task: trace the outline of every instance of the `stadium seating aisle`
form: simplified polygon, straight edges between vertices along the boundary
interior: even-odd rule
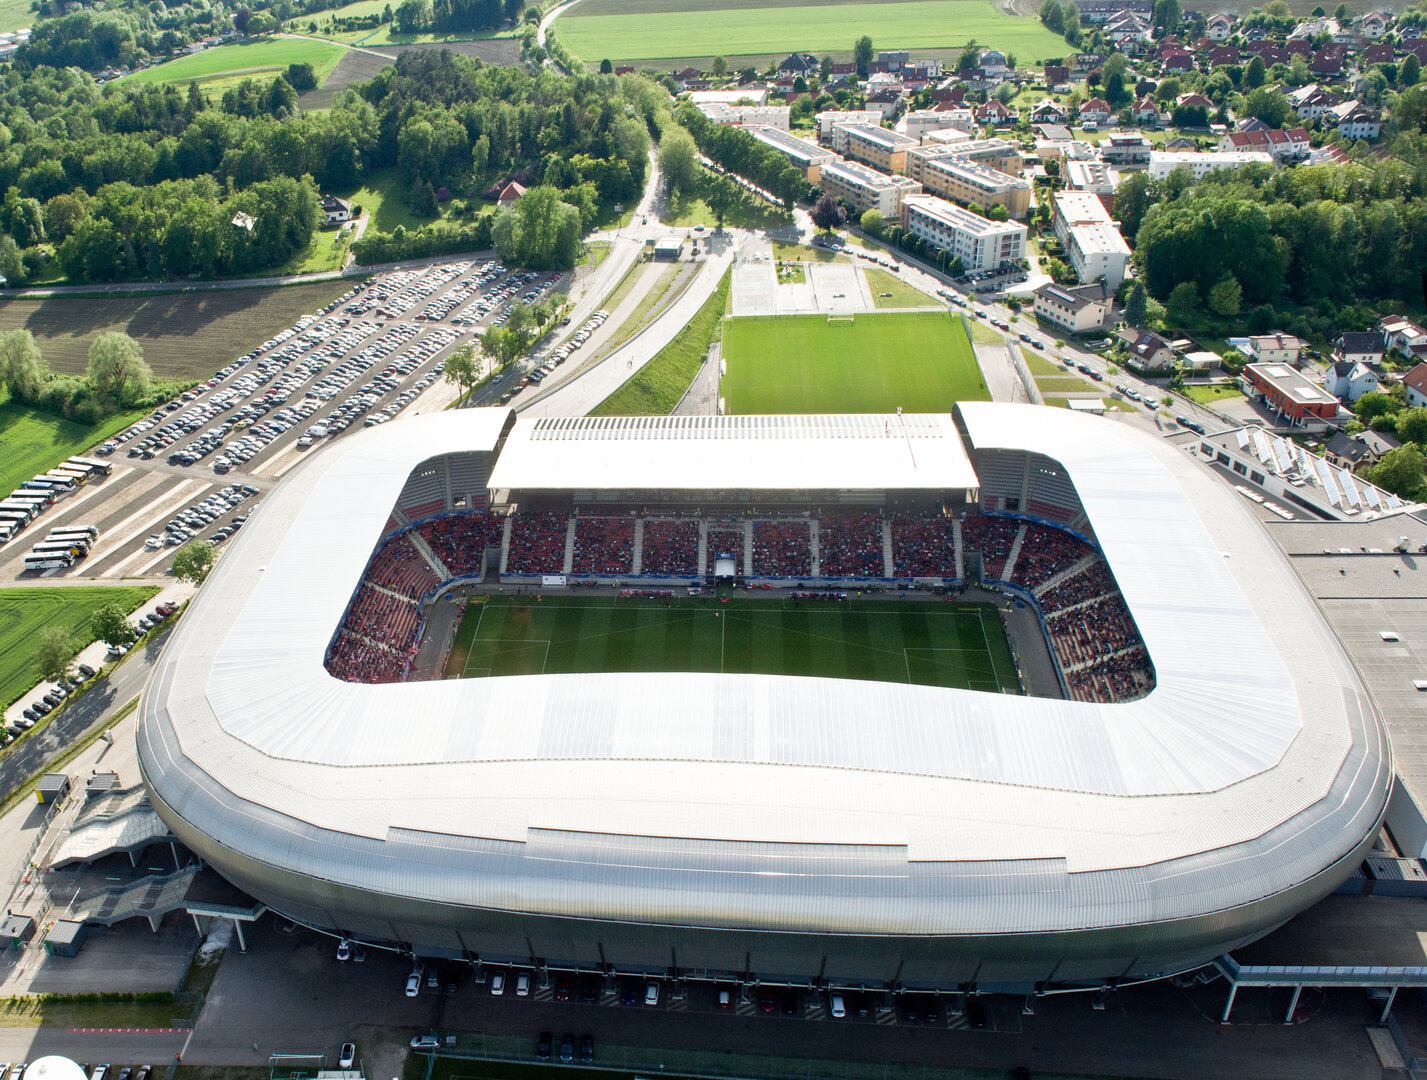
[[[893,549],[894,575],[905,578],[934,577],[954,578],[956,573],[953,520],[942,514],[915,515],[907,514],[895,514],[890,518]]]
[[[632,573],[635,525],[631,518],[581,517],[577,518],[573,554],[573,572],[577,574],[610,575],[628,575]]]
[[[698,573],[699,521],[693,520],[645,519],[643,530],[641,572],[650,575],[694,575]]]
[[[1010,578],[1011,582],[1029,590],[1033,590],[1082,559],[1094,553],[1094,549],[1069,533],[1034,522],[1028,522],[1018,559]]]
[[[785,520],[773,521],[764,520],[753,523],[753,575],[758,576],[785,577],[807,577],[811,575],[811,535],[809,523],[805,520],[789,521]]]
[[[568,518],[562,512],[520,512],[514,516],[507,559],[506,572],[513,574],[559,574],[563,572]]]
[[[819,572],[822,577],[882,578],[885,574],[882,529],[882,518],[877,512],[824,512],[819,518]]]
[[[1017,519],[995,516],[968,514],[962,520],[962,532],[963,546],[966,552],[980,552],[982,556],[984,579],[992,581],[999,579],[1021,522]]]
[[[499,548],[502,542],[504,518],[489,511],[481,511],[451,515],[421,523],[416,529],[443,564],[457,577],[481,576],[484,566],[484,552],[489,548]]]
[[[437,587],[440,583],[434,570],[404,533],[387,540],[373,556],[363,579],[413,599]]]

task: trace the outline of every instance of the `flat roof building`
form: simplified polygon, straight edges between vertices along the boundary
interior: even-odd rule
[[[1311,381],[1295,368],[1286,363],[1260,363],[1246,365],[1241,379],[1245,393],[1252,397],[1259,397],[1291,426],[1314,425],[1335,418],[1340,408],[1339,400],[1323,387]]]
[[[747,127],[747,131],[760,141],[776,150],[789,159],[809,183],[818,185],[822,166],[838,159],[838,154],[809,140],[803,139],[774,127]]]
[[[1083,284],[1103,278],[1112,291],[1119,286],[1129,266],[1131,251],[1099,196],[1089,191],[1060,191],[1054,196],[1053,226],[1066,251],[1067,258]]]
[[[925,191],[963,203],[975,203],[987,208],[994,205],[1004,206],[1011,217],[1019,219],[1026,215],[1032,202],[1032,183],[1022,177],[1009,174],[977,161],[958,156],[933,158],[923,165],[921,181]]]
[[[753,127],[762,126],[788,131],[790,127],[790,106],[768,106],[730,105],[719,102],[699,104],[698,109],[712,122],[723,125]]]
[[[886,218],[899,217],[904,197],[922,190],[921,184],[904,176],[889,175],[855,162],[838,159],[820,167],[820,181],[822,189],[836,198],[840,198],[859,213],[875,208]]]
[[[895,127],[898,132],[919,140],[929,133],[940,130],[953,129],[969,134],[973,133],[976,128],[974,116],[970,107],[943,111],[931,110],[913,110],[906,113],[899,119]]]
[[[875,126],[880,125],[882,117],[881,110],[830,110],[816,114],[819,138],[825,140],[831,139],[833,126],[839,123],[865,124]]]
[[[961,259],[964,268],[967,272],[998,268],[1001,264],[1024,258],[1027,227],[1017,222],[995,222],[933,195],[913,194],[902,199],[902,225],[904,230]]]
[[[764,106],[768,103],[769,93],[767,87],[742,87],[729,90],[716,90],[694,91],[689,93],[688,100],[697,107],[709,104],[720,104],[732,106],[739,102],[751,101],[754,106]]]
[[[904,173],[907,151],[919,145],[919,141],[889,129],[867,124],[839,123],[833,125],[831,138],[833,149],[839,154],[890,173]]]
[[[1257,151],[1223,151],[1210,153],[1165,151],[1154,151],[1150,153],[1149,174],[1152,179],[1163,179],[1178,168],[1187,168],[1196,182],[1212,171],[1237,168],[1250,164],[1274,164],[1274,159],[1269,153]]]
[[[1062,171],[1067,190],[1076,191],[1087,191],[1099,196],[1112,198],[1120,179],[1119,173],[1103,161],[1068,161],[1063,164]]]

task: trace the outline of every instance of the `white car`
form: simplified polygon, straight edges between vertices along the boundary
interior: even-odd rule
[[[158,534],[151,534],[145,541],[144,547],[148,550],[155,550],[159,548],[163,545],[163,538]]]
[[[346,1070],[351,1069],[354,1063],[355,1057],[355,1044],[350,1042],[342,1044],[338,1065],[339,1069]]]
[[[520,972],[517,977],[516,982],[515,995],[518,997],[524,997],[529,996],[531,987],[531,981],[529,973],[525,972]]]
[[[423,974],[422,970],[418,968],[410,973],[406,981],[405,992],[405,996],[414,998],[418,996],[421,984]]]
[[[833,993],[830,998],[831,1014],[832,1018],[845,1018],[846,1012],[844,997],[841,993]]]

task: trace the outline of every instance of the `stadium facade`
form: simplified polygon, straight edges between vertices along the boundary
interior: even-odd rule
[[[505,410],[462,411],[381,426],[334,445],[293,472],[267,500],[221,561],[165,649],[141,702],[138,757],[155,805],[176,836],[233,882],[286,916],[329,932],[426,956],[590,970],[842,986],[1026,992],[1058,986],[1103,986],[1191,969],[1274,928],[1333,890],[1358,864],[1381,823],[1393,775],[1387,737],[1357,673],[1313,600],[1241,499],[1188,455],[1133,427],[1032,406],[962,404],[958,418],[916,416],[528,421]],[[714,503],[937,505],[1054,520],[1092,542],[1109,567],[1153,666],[1153,688],[1129,701],[1099,702],[998,695],[912,685],[756,675],[595,673],[367,684],[336,679],[323,664],[374,548],[412,516],[520,502],[664,500],[694,509]]]

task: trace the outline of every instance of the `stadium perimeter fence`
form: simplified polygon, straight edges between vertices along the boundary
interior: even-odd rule
[[[886,1062],[863,1062],[787,1057],[729,1051],[659,1048],[599,1043],[593,1063],[574,1063],[577,1069],[632,1073],[637,1080],[648,1080],[653,1077],[695,1077],[710,1080],[982,1080],[1005,1077],[1005,1070],[950,1067]],[[448,1080],[484,1080],[478,1062],[534,1064],[532,1039],[528,1036],[462,1035],[448,1037],[437,1053],[430,1055],[423,1074],[426,1080],[432,1079],[437,1059],[443,1060],[442,1075]]]

